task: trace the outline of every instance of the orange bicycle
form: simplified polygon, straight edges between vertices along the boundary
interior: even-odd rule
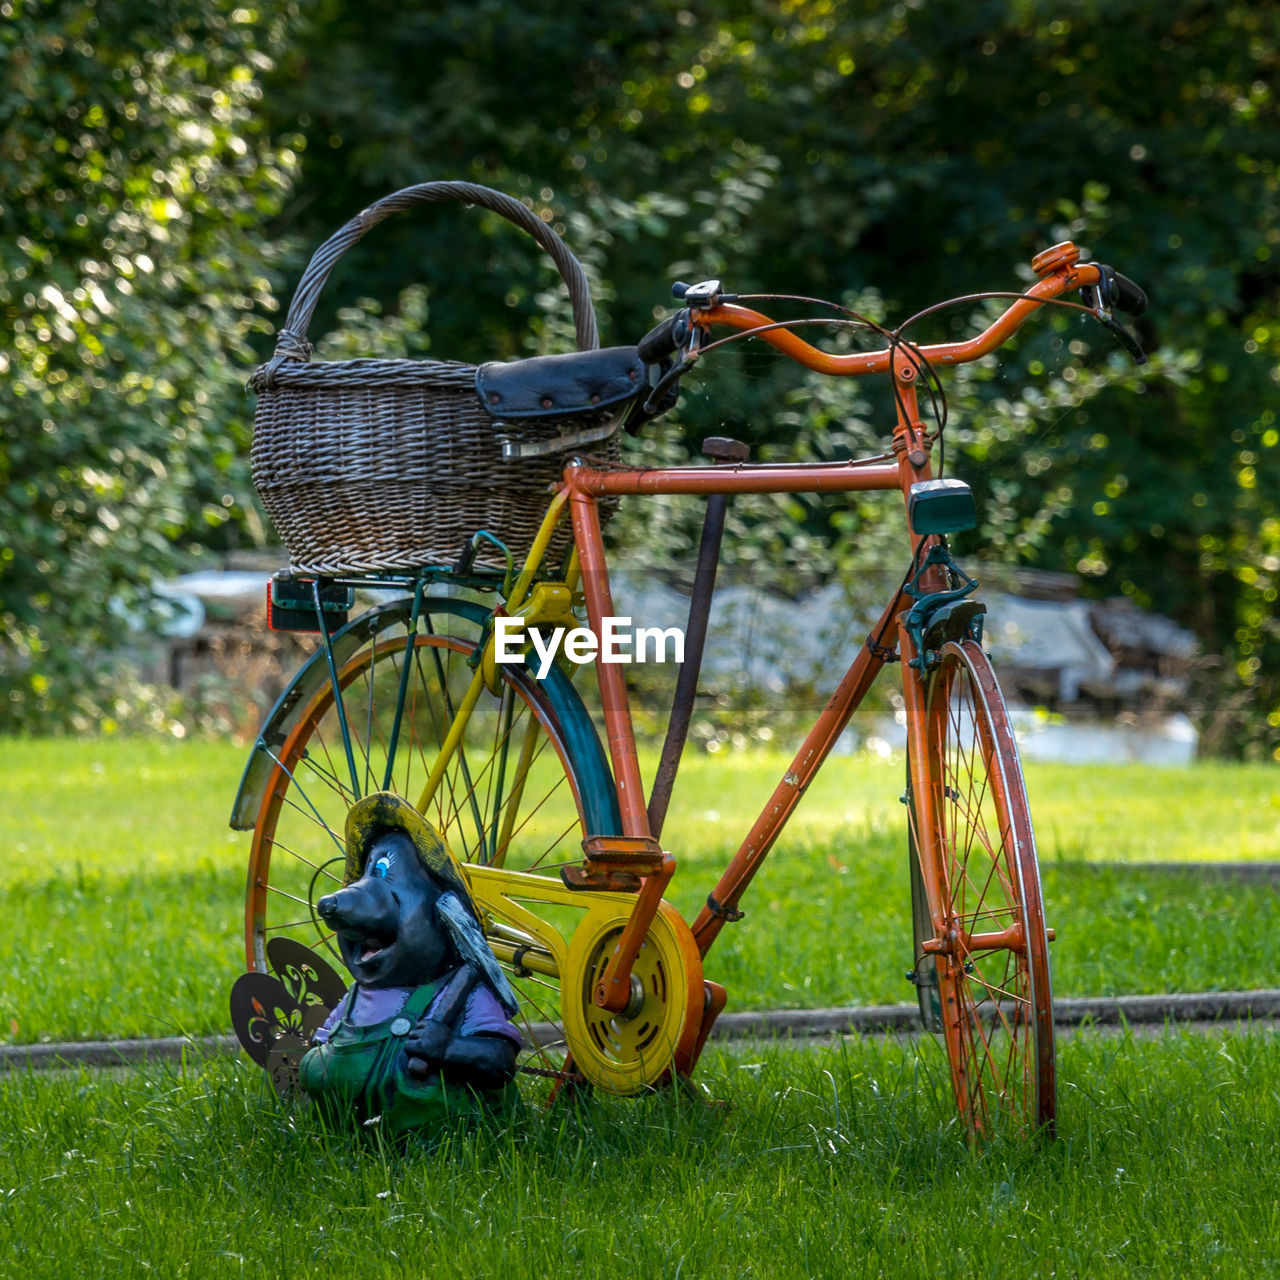
[[[344,814],[363,793],[389,789],[411,798],[463,862],[493,950],[515,979],[527,1008],[526,1074],[631,1094],[692,1070],[727,994],[703,973],[720,930],[740,919],[743,894],[878,673],[898,665],[907,725],[906,805],[915,953],[912,972],[925,1025],[943,1037],[959,1114],[975,1134],[1002,1124],[1052,1133],[1055,1114],[1055,1064],[1049,945],[1031,821],[1013,732],[982,639],[985,607],[948,549],[947,535],[975,523],[973,496],[960,480],[934,478],[930,459],[937,436],[921,418],[921,386],[935,386],[936,370],[992,353],[1045,304],[1078,306],[1114,328],[1140,357],[1113,310],[1139,311],[1146,301],[1132,282],[1061,243],[1034,259],[1037,283],[1011,299],[1002,315],[969,341],[921,346],[839,308],[836,321],[880,334],[880,350],[829,354],[796,336],[801,321],[777,321],[711,282],[678,289],[682,307],[636,346],[484,367],[480,399],[504,400],[507,423],[556,399],[566,384],[624,407],[577,436],[507,443],[508,458],[554,456],[559,479],[522,565],[492,530],[477,530],[458,562],[403,571],[296,572],[274,580],[274,610],[308,617],[322,644],[266,721],[237,798],[232,825],[253,829],[246,911],[247,959],[258,969],[273,935],[329,942],[313,904],[342,876]],[[688,923],[664,897],[679,855],[661,844],[663,822],[689,722],[728,497],[744,493],[845,493],[897,490],[905,501],[904,576],[695,920]],[[681,376],[728,340],[753,337],[824,375],[890,377],[897,414],[889,452],[828,463],[751,464],[734,441],[707,441],[713,464],[637,469],[589,456],[590,446],[668,406]],[[624,674],[600,640],[614,612],[600,517],[602,503],[649,494],[704,494],[709,501],[682,668],[663,754],[652,789],[642,779]],[[604,742],[573,681],[579,661],[538,659],[559,627],[593,636]],[[347,622],[354,591],[377,587],[383,601]]]

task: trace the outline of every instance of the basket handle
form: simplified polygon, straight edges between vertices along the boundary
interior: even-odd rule
[[[382,198],[359,213],[321,245],[313,255],[295,291],[283,328],[278,333],[272,366],[284,359],[309,361],[313,348],[307,338],[307,331],[324,284],[337,260],[372,228],[394,213],[421,204],[452,201],[478,205],[498,213],[529,233],[549,253],[569,290],[575,324],[577,346],[581,351],[599,348],[599,336],[588,281],[579,261],[550,226],[517,199],[489,188],[464,181],[437,181],[413,185]]]

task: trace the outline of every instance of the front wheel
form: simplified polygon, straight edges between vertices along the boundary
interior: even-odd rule
[[[916,909],[916,977],[936,980],[939,1009],[957,1104],[972,1132],[985,1133],[1008,1124],[1023,1130],[1052,1130],[1055,1117],[1055,1058],[1047,937],[1034,839],[1014,737],[990,662],[976,640],[945,643],[935,666],[923,679],[923,740],[912,743],[913,765],[910,799],[912,857],[919,859],[917,889],[927,892],[927,907]]]

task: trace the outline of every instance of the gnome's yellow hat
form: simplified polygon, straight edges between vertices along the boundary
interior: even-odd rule
[[[345,825],[345,884],[350,884],[363,873],[369,850],[376,838],[390,830],[400,831],[409,837],[426,872],[443,887],[453,890],[474,913],[474,906],[465,873],[460,864],[439,833],[406,799],[392,792],[377,792],[364,797],[349,810]]]

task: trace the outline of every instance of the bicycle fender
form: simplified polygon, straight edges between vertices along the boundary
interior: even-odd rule
[[[568,676],[556,665],[541,682],[525,667],[529,680],[535,681],[549,702],[568,752],[580,774],[581,798],[590,834],[618,834],[622,829],[610,766],[593,722]],[[264,721],[244,771],[228,823],[235,830],[253,831],[270,776],[280,751],[307,706],[330,679],[323,649],[311,655],[285,688]],[[412,601],[406,598],[373,608],[347,624],[332,636],[333,657],[338,668],[365,643],[389,627],[408,623]],[[429,597],[423,601],[423,615],[452,615],[482,628],[493,611],[480,604],[460,599]]]

